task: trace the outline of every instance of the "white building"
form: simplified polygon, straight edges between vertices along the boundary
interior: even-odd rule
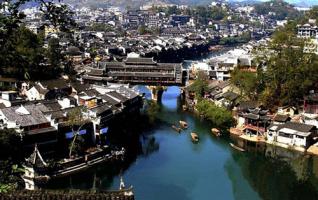
[[[312,138],[316,133],[316,127],[311,125],[304,124],[292,122],[288,122],[285,124],[274,124],[269,127],[267,133],[267,138],[269,142],[274,142],[290,146],[304,147],[305,148],[309,146]]]

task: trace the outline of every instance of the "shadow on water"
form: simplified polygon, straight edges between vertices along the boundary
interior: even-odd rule
[[[227,160],[225,168],[233,185],[233,192],[236,199],[242,199],[242,193],[238,192],[242,190],[241,187],[240,182],[233,173],[233,170],[240,170],[243,176],[241,178],[249,183],[258,194],[261,199],[281,200],[300,199],[318,199],[318,158],[307,155],[301,153],[270,145],[265,144],[247,143],[235,138],[231,138],[234,140],[248,151],[244,153],[233,150],[231,158]],[[233,169],[234,162],[240,167],[237,169]],[[246,193],[243,199],[250,199]]]

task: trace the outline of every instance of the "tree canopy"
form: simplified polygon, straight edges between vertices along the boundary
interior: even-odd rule
[[[242,93],[246,95],[251,99],[256,99],[262,102],[264,105],[273,106],[292,105],[297,106],[304,96],[308,94],[310,90],[317,88],[318,72],[318,56],[308,48],[310,45],[310,40],[298,38],[296,34],[296,23],[289,23],[284,27],[277,29],[267,47],[261,49],[257,49],[256,52],[258,66],[257,75],[250,72],[243,72],[238,70],[238,69],[232,72],[232,83],[239,87]]]
[[[199,71],[198,70],[197,77],[193,83],[188,87],[189,91],[195,92],[196,98],[200,98],[203,97],[204,93],[208,91],[208,78],[204,71]]]
[[[294,19],[300,16],[300,14],[292,5],[288,3],[283,0],[270,0],[272,1],[264,2],[260,3],[255,5],[255,12],[260,15],[266,15],[270,13],[271,12],[272,14],[270,15],[272,19],[280,20],[284,20],[285,18]]]
[[[207,119],[211,121],[216,127],[221,128],[228,128],[232,126],[234,122],[233,118],[232,117],[232,113],[225,108],[216,106],[214,103],[208,100],[202,100],[197,103],[196,108],[200,115],[202,115]]]
[[[68,10],[66,5],[61,4],[57,5],[54,1],[34,0],[9,0],[0,3],[0,10],[5,10],[0,15],[0,73],[6,75],[16,77],[20,79],[36,79],[39,77],[46,79],[53,78],[58,75],[58,71],[56,69],[60,60],[58,53],[58,49],[54,49],[55,53],[51,49],[57,47],[56,42],[49,44],[50,48],[49,51],[44,51],[43,46],[44,38],[42,32],[36,34],[29,30],[28,28],[24,27],[23,20],[26,17],[21,8],[23,6],[31,1],[39,4],[40,9],[43,13],[44,18],[48,19],[55,28],[61,30],[59,31],[68,32],[75,24],[71,14],[73,13]],[[48,57],[49,62],[46,62]]]

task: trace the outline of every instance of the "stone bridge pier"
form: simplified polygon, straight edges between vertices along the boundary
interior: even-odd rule
[[[147,86],[147,87],[151,92],[152,101],[153,100],[159,102],[161,102],[162,97],[163,93],[163,92],[167,90],[167,87],[165,86]]]

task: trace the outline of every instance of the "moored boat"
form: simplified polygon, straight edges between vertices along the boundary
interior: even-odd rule
[[[239,151],[244,152],[245,152],[245,149],[242,148],[237,146],[232,143],[230,143],[231,147]]]
[[[220,130],[216,128],[212,128],[211,131],[212,133],[218,137],[222,135],[221,134]]]
[[[198,142],[199,141],[199,137],[196,133],[192,132],[191,135],[192,141],[194,142]]]
[[[182,129],[181,128],[176,126],[177,125],[172,125],[172,128],[179,133],[180,133]]]
[[[220,45],[214,45],[216,46],[211,46],[209,47],[209,51],[216,51],[221,49],[223,47]]]
[[[187,122],[183,121],[180,120],[179,122],[180,126],[184,129],[187,129],[188,127],[188,126]]]

